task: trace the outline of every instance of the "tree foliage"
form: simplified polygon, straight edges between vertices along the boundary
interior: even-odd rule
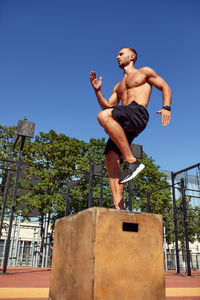
[[[98,170],[93,177],[92,194],[93,205],[100,206],[100,198],[103,197],[103,206],[108,207],[113,206],[111,192],[109,187],[107,173],[104,166],[103,171],[103,185],[101,185],[101,165],[105,158],[103,154],[105,145],[105,140],[91,138],[89,142],[81,141],[75,138],[71,138],[62,133],[58,134],[51,129],[48,133],[40,132],[33,140],[27,139],[23,151],[23,164],[21,169],[21,173],[17,198],[17,209],[23,212],[23,216],[27,218],[30,216],[32,211],[36,209],[38,214],[41,218],[48,213],[53,220],[64,215],[66,207],[66,200],[69,200],[69,213],[75,213],[88,207],[89,189],[89,180],[91,164],[93,163]],[[143,153],[143,157],[141,161],[145,166],[144,171],[136,178],[132,191],[132,204],[133,210],[146,212],[147,208],[147,191],[150,195],[150,208],[152,213],[162,214],[167,234],[167,243],[172,242],[174,238],[173,219],[171,192],[164,174],[159,171],[159,166],[155,164],[154,160]],[[16,127],[6,127],[0,126],[0,137],[1,149],[0,153],[1,165],[0,178],[1,188],[0,201],[2,202],[6,179],[9,163],[5,164],[2,160],[10,160],[11,158],[16,162],[18,158],[18,147],[13,154],[12,146],[16,137],[15,135]],[[127,208],[129,203],[128,183],[125,187],[124,199]],[[191,240],[197,233],[198,221],[190,232]],[[11,183],[11,189],[14,181],[14,171]],[[74,187],[69,187],[74,183]],[[10,204],[8,200],[8,209]],[[12,168],[16,167],[15,163]]]

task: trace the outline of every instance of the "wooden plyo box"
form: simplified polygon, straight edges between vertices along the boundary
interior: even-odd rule
[[[74,215],[62,218],[56,221],[53,255],[53,262],[50,285],[49,300],[160,300],[165,300],[164,274],[163,253],[163,236],[162,217],[159,215],[148,214],[96,207],[93,207]]]

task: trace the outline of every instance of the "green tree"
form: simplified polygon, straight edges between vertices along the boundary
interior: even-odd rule
[[[52,130],[47,133],[40,132],[33,140],[27,139],[24,146],[23,157],[24,163],[22,167],[18,197],[18,208],[23,211],[24,216],[29,216],[31,211],[36,208],[41,218],[47,213],[55,218],[64,215],[67,189],[69,182],[73,180],[78,182],[78,185],[70,190],[70,204],[69,208],[71,213],[77,212],[87,208],[89,192],[89,180],[90,164],[100,165],[105,158],[103,154],[105,145],[105,140],[91,138],[89,143],[57,133]],[[132,200],[133,210],[146,211],[147,195],[147,191],[151,192],[151,212],[162,214],[167,231],[173,233],[173,224],[172,211],[168,208],[172,206],[171,201],[170,189],[166,188],[167,184],[166,176],[159,172],[159,166],[156,165],[152,158],[149,158],[144,152],[142,161],[146,167],[140,176],[135,180],[135,184],[133,188],[133,198]],[[104,176],[103,183],[103,195],[104,201],[103,205],[108,207],[112,205],[112,197],[108,182],[107,173],[104,166],[103,172]],[[100,171],[93,177],[93,205],[99,205],[100,191]],[[13,141],[15,129],[4,129]],[[124,196],[126,204],[128,206],[128,191],[126,186]],[[170,233],[167,241],[171,240]],[[2,154],[2,157],[7,157],[6,155]]]
[[[21,182],[21,187],[31,191],[27,194],[23,196],[18,200],[26,202],[29,207],[37,207],[41,215],[51,212],[62,211],[64,210],[64,200],[63,196],[66,191],[67,184],[72,178],[78,180],[79,176],[77,170],[77,162],[84,154],[86,142],[81,142],[74,138],[70,138],[63,134],[57,134],[52,130],[48,133],[39,132],[41,133],[35,137],[35,141],[26,143],[24,150],[24,159],[26,162],[32,164],[26,166],[25,178]]]

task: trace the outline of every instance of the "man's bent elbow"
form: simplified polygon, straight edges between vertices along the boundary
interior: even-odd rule
[[[171,102],[172,92],[172,91],[170,87],[166,84],[162,89],[162,92],[164,96],[165,97],[169,99],[170,99]]]
[[[172,92],[172,91],[170,87],[168,85],[168,92],[171,96]]]
[[[171,101],[172,95],[172,91],[170,87],[168,85],[168,94],[170,98]]]

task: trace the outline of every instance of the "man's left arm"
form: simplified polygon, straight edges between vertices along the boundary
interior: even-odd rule
[[[155,113],[161,114],[161,122],[164,127],[170,123],[171,115],[171,96],[172,94],[171,89],[164,79],[157,75],[155,71],[153,69],[146,67],[147,68],[143,68],[146,75],[147,81],[150,84],[154,86],[158,89],[162,91],[163,104],[163,108]]]

